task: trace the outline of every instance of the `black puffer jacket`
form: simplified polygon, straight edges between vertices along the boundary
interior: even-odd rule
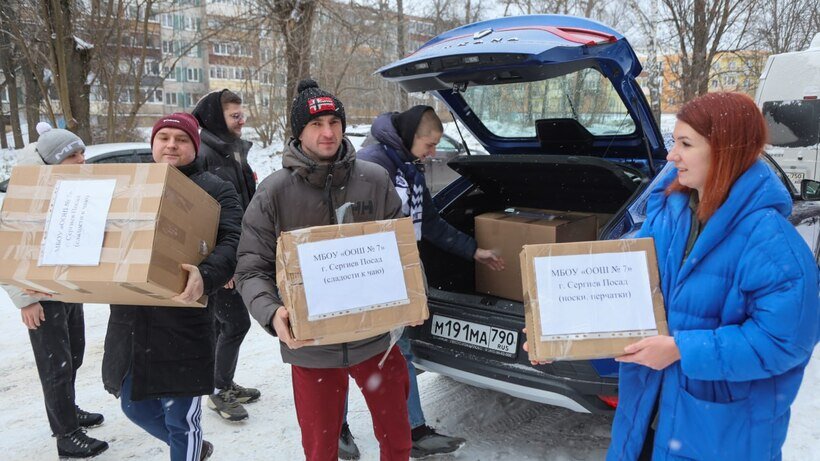
[[[213,392],[214,380],[213,308],[145,307],[112,305],[105,342],[102,368],[103,382],[107,391],[119,397],[123,380],[130,367],[133,379],[132,400],[164,397],[205,395]],[[198,266],[203,278],[205,294],[210,294],[225,284],[233,275],[236,264],[236,252],[241,230],[242,209],[237,194],[231,185],[212,174],[202,171],[198,164],[194,163],[178,169],[220,203],[221,209],[216,244],[212,253]]]
[[[256,179],[247,159],[252,143],[236,137],[228,131],[221,103],[221,94],[228,90],[213,91],[201,99],[192,113],[197,119],[201,127],[201,143],[197,160],[204,171],[210,172],[229,182],[235,187],[240,198],[243,210],[247,207],[256,190]]]

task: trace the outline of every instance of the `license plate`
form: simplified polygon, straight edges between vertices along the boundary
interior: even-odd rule
[[[804,178],[805,180],[805,173],[803,172],[786,172],[786,176],[799,188],[800,183]]]
[[[449,342],[509,357],[515,356],[518,336],[518,332],[475,323],[434,314],[431,325],[431,335]]]

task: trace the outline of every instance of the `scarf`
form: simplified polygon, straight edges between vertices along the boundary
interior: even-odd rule
[[[407,188],[407,203],[409,211],[409,215],[412,220],[417,241],[421,240],[422,236],[423,206],[423,197],[425,185],[425,178],[423,173],[417,169],[413,163],[404,161],[397,151],[393,148],[387,145],[383,145],[385,151],[387,156],[397,169],[396,177],[394,182],[397,187],[403,187]]]

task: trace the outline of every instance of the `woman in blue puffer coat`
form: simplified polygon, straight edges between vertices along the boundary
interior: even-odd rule
[[[818,341],[818,269],[812,253],[787,218],[792,209],[791,197],[778,177],[759,157],[767,137],[764,119],[750,97],[734,93],[709,93],[682,106],[673,132],[675,143],[667,158],[675,166],[652,193],[647,210],[647,218],[638,236],[654,238],[671,336],[650,337],[627,347],[621,361],[619,401],[607,460],[664,459],[725,460],[779,460],[788,427],[790,407],[797,394],[805,368]]]

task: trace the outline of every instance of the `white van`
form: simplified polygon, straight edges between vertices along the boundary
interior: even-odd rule
[[[820,32],[814,36],[808,50],[780,54],[770,56],[763,70],[756,96],[756,102],[765,116],[770,131],[771,145],[765,149],[782,168],[799,192],[802,179],[820,180],[820,97]]]

